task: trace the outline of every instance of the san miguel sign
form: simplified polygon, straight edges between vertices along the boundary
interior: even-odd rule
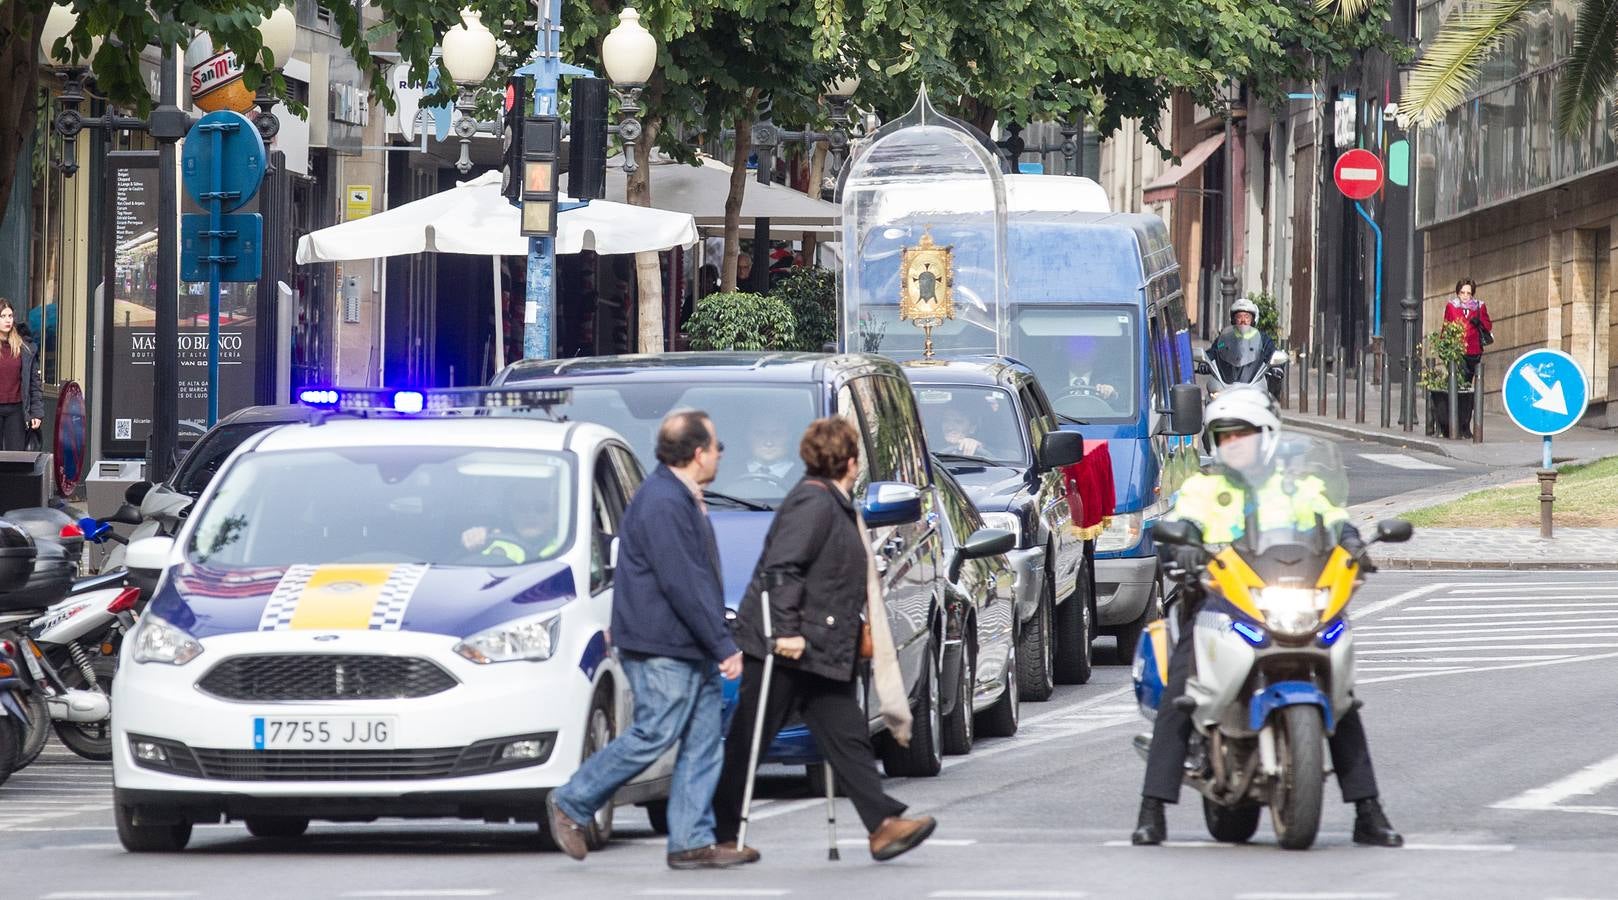
[[[242,80],[244,69],[236,54],[228,49],[216,53],[211,39],[205,34],[200,34],[193,42],[186,53],[190,74],[190,90],[193,106],[204,111],[230,110],[244,113],[254,108],[254,93],[246,88]]]

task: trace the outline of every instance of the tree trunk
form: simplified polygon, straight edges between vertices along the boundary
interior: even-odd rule
[[[990,134],[997,117],[997,110],[975,98],[966,97],[961,100],[961,117],[986,135]]]
[[[829,144],[824,141],[816,141],[811,156],[808,195],[818,200],[822,197],[821,183],[824,179],[829,155]],[[802,253],[805,266],[813,266],[818,240],[818,233],[805,233],[802,243]]]
[[[638,333],[636,347],[640,353],[661,353],[664,349],[663,297],[660,257],[659,252],[642,252],[635,255],[638,294]],[[662,124],[660,117],[648,117],[642,138],[635,146],[636,171],[626,179],[626,200],[629,204],[645,207],[651,207],[650,170],[651,152],[656,143]]]
[[[722,273],[721,290],[728,292],[737,290],[737,260],[739,253],[740,214],[748,175],[746,167],[747,157],[750,151],[750,135],[753,114],[760,91],[755,88],[750,94],[735,123],[735,145],[729,189],[725,205],[724,247],[722,255]]]
[[[0,85],[0,220],[4,217],[23,153],[31,145],[35,131],[40,49],[39,37],[50,6],[41,6],[35,11],[18,0],[9,0],[0,5],[0,78],[4,83]],[[26,298],[13,298],[17,302],[26,303]],[[26,265],[25,261],[16,261],[19,266]]]

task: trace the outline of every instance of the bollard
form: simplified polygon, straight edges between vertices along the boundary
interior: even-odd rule
[[[1380,393],[1381,405],[1379,420],[1380,427],[1385,430],[1390,428],[1392,392],[1390,380],[1390,358],[1385,347],[1378,355],[1380,373],[1381,389]]]
[[[1347,366],[1344,351],[1339,346],[1336,356],[1336,417],[1340,422],[1346,418],[1346,380]]]
[[[1365,381],[1366,349],[1362,346],[1358,352],[1355,371],[1355,424],[1365,424],[1365,404],[1366,400]]]
[[[1415,407],[1415,399],[1413,394],[1414,384],[1414,356],[1407,356],[1402,359],[1401,364],[1402,371],[1401,378],[1401,424],[1404,431],[1409,432],[1414,431]]]
[[[1298,397],[1297,408],[1300,413],[1307,413],[1308,409],[1310,355],[1313,349],[1306,343],[1298,355],[1296,362],[1298,370],[1297,382],[1298,386]]]
[[[1328,343],[1326,339],[1326,318],[1322,313],[1317,319],[1317,361],[1318,367],[1317,376],[1318,382],[1317,387],[1316,414],[1322,417],[1327,416],[1326,401],[1328,370]]]
[[[1480,360],[1475,370],[1472,385],[1474,399],[1473,414],[1473,437],[1474,443],[1483,444],[1483,406],[1484,396],[1480,389],[1480,385],[1486,384],[1483,362]]]
[[[1453,440],[1459,438],[1458,390],[1457,371],[1454,362],[1449,362],[1447,369],[1448,379],[1447,384],[1448,414],[1448,432],[1446,437]]]
[[[1540,532],[1542,538],[1553,538],[1552,513],[1554,498],[1554,485],[1558,474],[1555,469],[1545,468],[1537,471],[1540,490],[1539,498],[1541,515]]]

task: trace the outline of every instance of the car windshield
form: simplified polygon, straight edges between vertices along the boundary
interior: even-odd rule
[[[573,529],[574,470],[571,456],[542,451],[419,446],[369,447],[249,453],[230,468],[202,512],[186,549],[195,563],[227,567],[284,567],[296,564],[354,563],[421,563],[439,565],[511,566],[556,558],[570,546]]]
[[[1027,452],[1023,438],[1023,427],[1009,392],[998,388],[951,385],[922,385],[914,388],[929,448],[950,463],[960,461],[951,457],[968,457],[1009,467],[1022,468],[1028,465]]]
[[[240,423],[215,427],[199,440],[186,455],[172,478],[172,486],[174,490],[195,498],[199,496],[231,453],[252,435],[284,423],[271,421]]]
[[[553,414],[573,420],[593,422],[612,428],[628,441],[642,465],[649,470],[658,465],[655,455],[656,432],[664,416],[677,409],[699,409],[709,414],[726,449],[710,492],[743,502],[737,505],[777,505],[804,473],[797,447],[804,431],[820,413],[821,402],[816,387],[806,384],[762,384],[743,381],[748,375],[738,372],[738,382],[613,382],[609,384],[572,384],[570,401],[552,407]]]
[[[1014,309],[1008,353],[1032,368],[1050,396],[1055,413],[1065,418],[1086,421],[1133,420],[1137,414],[1140,341],[1134,310],[1120,306],[1018,304]]]

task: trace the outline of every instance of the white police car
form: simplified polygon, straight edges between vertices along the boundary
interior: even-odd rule
[[[129,549],[130,568],[164,570],[154,599],[125,644],[114,689],[114,781],[117,833],[128,851],[171,851],[186,846],[194,823],[240,820],[257,836],[300,836],[312,819],[363,820],[395,816],[538,822],[544,836],[544,796],[630,721],[630,691],[607,642],[617,524],[643,473],[627,445],[608,428],[514,415],[555,401],[558,391],[304,392],[333,414],[254,435],[231,456],[176,539],[150,538]],[[619,794],[617,802],[649,804],[657,825],[672,766],[670,755]],[[610,807],[592,824],[590,842],[604,845],[612,828]]]

